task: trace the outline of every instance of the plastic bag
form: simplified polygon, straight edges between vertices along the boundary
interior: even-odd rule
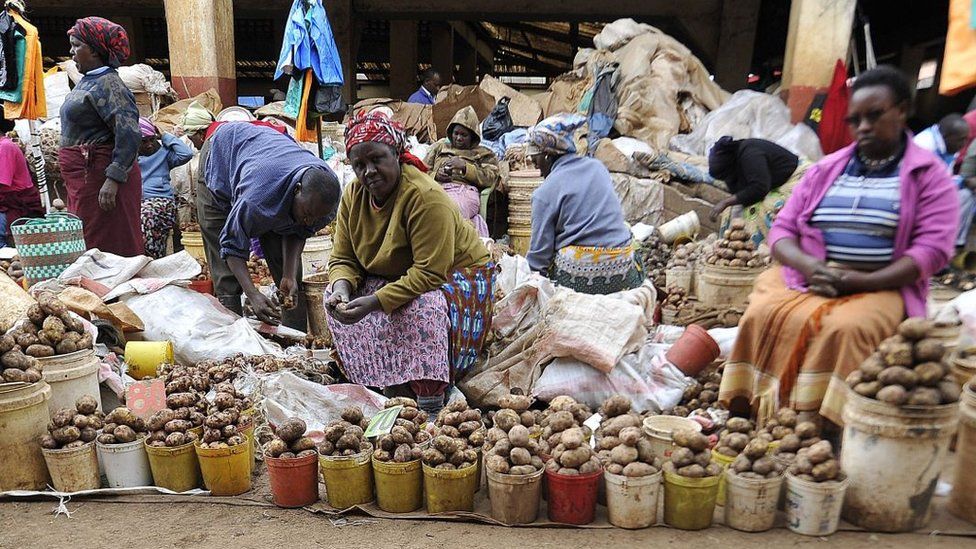
[[[659,412],[677,405],[684,391],[693,381],[664,359],[664,354],[670,345],[646,344],[636,353],[625,355],[609,373],[601,372],[579,361],[569,358],[557,359],[547,366],[536,383],[532,395],[547,402],[560,395],[568,395],[594,409],[598,408],[606,399],[614,395],[621,395],[629,398],[635,412]]]
[[[509,109],[510,98],[504,96],[498,102],[487,117],[482,124],[482,138],[492,141],[497,141],[505,134],[515,129]]]
[[[321,385],[304,379],[287,370],[275,373],[249,376],[241,383],[246,386],[253,384],[255,392],[261,395],[264,411],[269,423],[277,425],[291,417],[299,417],[307,424],[308,434],[320,433],[332,421],[340,419],[341,410],[349,406],[361,408],[366,418],[372,417],[383,408],[386,398],[360,385],[348,384]]]

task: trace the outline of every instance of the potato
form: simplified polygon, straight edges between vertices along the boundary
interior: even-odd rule
[[[643,434],[641,430],[635,427],[628,427],[621,430],[619,434],[619,438],[622,443],[632,447],[636,446],[638,440],[642,438]]]
[[[433,439],[433,447],[439,451],[446,455],[452,454],[459,449],[458,448],[457,439],[444,435],[439,435]],[[398,444],[405,444],[402,442],[398,442]],[[395,442],[396,438],[394,438]]]
[[[474,432],[469,435],[469,443],[473,446],[480,447],[484,445],[485,441],[485,433],[482,429]],[[415,438],[416,442],[420,443],[425,442],[418,438]],[[420,434],[426,434],[425,432]]]
[[[744,455],[751,460],[756,460],[766,455],[769,447],[769,443],[762,439],[757,438],[749,442],[743,450]]]
[[[289,444],[295,441],[304,435],[307,428],[305,422],[298,418],[289,418],[284,421],[277,429],[275,433],[277,436]]]
[[[510,409],[520,414],[528,409],[531,405],[531,398],[525,395],[504,395],[498,399],[499,406],[504,409]]]
[[[845,383],[850,387],[853,388],[862,383],[864,383],[864,375],[863,371],[859,369],[856,369],[851,371],[845,379]]]
[[[395,397],[387,400],[384,404],[385,409],[391,408],[397,406],[403,406],[409,408],[418,408],[417,402],[413,399],[406,397]]]
[[[521,424],[517,424],[511,428],[511,429],[508,433],[508,437],[511,443],[514,447],[523,448],[529,445],[529,432],[527,428]]]
[[[653,463],[656,457],[653,447],[650,441],[642,437],[637,443],[637,447],[639,455],[639,460],[646,463]]]
[[[590,459],[592,453],[590,448],[585,446],[581,446],[574,449],[568,449],[560,455],[559,460],[563,467],[573,468],[577,468]]]
[[[54,356],[55,351],[52,347],[48,345],[36,344],[32,344],[26,348],[25,353],[29,356],[40,358]]]
[[[740,473],[752,470],[752,461],[742,453],[731,463],[730,468],[734,471]]]
[[[911,366],[914,358],[912,343],[902,342],[885,342],[881,345],[887,344],[882,354],[885,364],[889,366]]]
[[[909,318],[902,322],[898,329],[898,334],[907,340],[914,341],[925,338],[934,327],[931,321],[921,318]]]
[[[164,424],[163,430],[168,433],[179,432],[184,432],[194,427],[193,426],[192,423],[186,420],[174,419]]]
[[[194,394],[187,392],[177,393],[168,395],[166,399],[167,403],[167,407],[174,410],[180,408],[193,406],[196,402],[196,397]]]
[[[753,427],[751,422],[747,419],[739,417],[732,417],[726,423],[726,428],[733,433],[747,433],[752,430]]]
[[[925,362],[915,366],[914,371],[917,375],[919,384],[929,387],[936,387],[945,375],[946,371],[943,365],[938,362]]]
[[[862,396],[869,398],[875,398],[878,392],[884,386],[878,381],[873,381],[871,382],[865,382],[859,383],[853,387],[854,392]]]
[[[515,425],[521,425],[521,419],[518,413],[510,409],[502,409],[497,412],[494,417],[494,424],[505,432],[509,432]]]
[[[75,406],[78,412],[86,415],[90,415],[95,413],[99,405],[98,401],[93,397],[89,395],[84,395],[76,400]]]
[[[692,464],[687,466],[678,468],[676,471],[677,474],[688,478],[703,478],[705,475],[705,468],[701,466],[696,464]]]
[[[947,380],[940,383],[938,387],[941,397],[941,403],[946,404],[954,403],[959,400],[961,392],[960,386],[952,380]]]
[[[795,453],[801,448],[801,440],[799,436],[795,434],[790,434],[782,438],[777,449],[777,453]]]
[[[777,420],[781,426],[792,428],[796,426],[797,420],[797,413],[795,410],[788,408],[782,408],[776,413]]]
[[[459,412],[460,423],[471,422],[476,422],[481,423],[482,419],[480,410],[474,409],[470,409]]]
[[[231,424],[227,425],[221,429],[221,435],[224,439],[228,439],[235,436],[239,435],[239,428],[235,425]]]
[[[69,408],[61,408],[55,412],[53,416],[51,416],[51,421],[55,427],[65,427],[72,424],[76,410]]]
[[[393,456],[393,461],[400,463],[404,463],[408,462],[413,461],[412,448],[407,444],[400,444],[396,449]]]
[[[40,439],[40,446],[44,449],[54,450],[60,448],[60,443],[50,434],[43,434]]]
[[[22,349],[26,349],[33,345],[39,344],[39,339],[35,334],[29,333],[19,332],[15,332],[14,337],[16,342]]]
[[[620,395],[614,395],[607,399],[600,408],[599,412],[606,418],[613,418],[630,412],[632,407],[630,399]]]
[[[905,388],[900,385],[889,385],[879,390],[876,396],[877,400],[895,405],[902,405],[908,400],[908,393]]]
[[[817,483],[836,479],[840,471],[839,462],[835,459],[830,459],[822,463],[815,465],[812,469],[811,475]]]
[[[700,452],[706,449],[709,444],[708,438],[700,433],[692,430],[680,429],[673,432],[672,437],[675,443],[683,447],[688,448],[695,452]]]
[[[710,451],[706,450],[701,452],[695,453],[693,463],[706,467],[712,460],[712,455]]]
[[[311,438],[303,436],[291,443],[290,450],[296,454],[306,450],[315,449],[315,442]],[[358,439],[356,444],[350,448],[339,448],[342,449],[352,449],[358,452],[359,448]]]
[[[726,445],[731,449],[738,453],[744,450],[749,441],[748,435],[740,432],[736,432],[729,434],[726,440]]]
[[[578,469],[581,475],[585,475],[600,472],[603,468],[601,464],[598,459],[594,455],[590,460],[583,464]]]
[[[934,339],[924,339],[915,343],[914,350],[914,357],[917,362],[938,362],[943,359],[945,352],[945,347],[941,341]]]
[[[106,445],[116,444],[116,438],[111,434],[102,434],[97,437],[96,441],[101,444]]]
[[[120,443],[127,443],[135,441],[137,437],[137,433],[132,428],[127,425],[119,425],[112,433],[116,440]]]
[[[528,428],[534,426],[536,422],[535,414],[531,411],[527,410],[520,414],[520,420],[522,425]]]
[[[936,406],[941,404],[941,395],[938,389],[929,387],[918,387],[910,392],[906,404],[916,406]]]
[[[625,466],[634,462],[639,458],[638,450],[634,447],[626,445],[619,445],[611,451],[611,460],[614,462]]]
[[[348,407],[343,409],[340,413],[340,415],[343,420],[355,425],[358,425],[364,418],[362,411],[358,408],[354,407]]]
[[[548,427],[550,427],[553,433],[558,433],[566,430],[574,426],[575,422],[575,419],[571,413],[566,411],[560,411],[553,414],[549,418]],[[497,424],[497,418],[496,420],[496,426]]]
[[[510,469],[508,461],[504,458],[500,456],[491,456],[485,460],[485,464],[486,468],[497,473],[508,474]],[[443,458],[442,454],[440,457]]]
[[[325,440],[319,444],[318,448],[319,454],[327,456],[331,456],[336,452],[336,448],[334,443],[328,440]],[[284,444],[280,439],[275,438],[272,442],[275,440],[279,441]],[[284,447],[287,448],[287,445]]]
[[[909,391],[917,385],[919,378],[917,374],[911,369],[901,366],[895,366],[884,369],[879,375],[878,379],[882,384],[887,386],[892,385],[899,385]]]
[[[570,450],[578,448],[584,443],[584,435],[582,429],[575,427],[563,432],[560,439],[562,444],[568,449]]]
[[[391,452],[380,449],[376,449],[373,454],[373,459],[383,462],[390,462],[393,458]]]
[[[813,465],[816,465],[824,462],[832,458],[833,453],[832,444],[828,441],[821,441],[809,448],[806,453],[807,457]]]
[[[166,447],[177,447],[186,444],[186,438],[185,433],[181,432],[172,432],[166,437],[165,442]]]
[[[752,464],[752,469],[756,474],[765,475],[775,470],[775,461],[767,455],[756,460]]]
[[[480,421],[467,421],[469,422],[464,422],[458,425],[457,429],[460,435],[466,437],[472,433],[484,427]]]
[[[676,468],[684,467],[693,463],[695,455],[689,448],[679,447],[673,450],[670,457],[670,460]]]
[[[531,456],[527,449],[519,447],[516,447],[511,450],[509,458],[512,464],[517,466],[522,465],[529,465],[531,462]]]
[[[808,421],[802,422],[797,425],[795,431],[796,435],[803,439],[815,437],[819,435],[819,429],[815,423]]]
[[[536,468],[530,465],[523,465],[521,466],[515,466],[510,468],[509,474],[522,476],[526,475],[530,475],[536,472],[537,470]]]

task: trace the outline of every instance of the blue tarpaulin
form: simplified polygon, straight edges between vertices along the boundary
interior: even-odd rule
[[[286,72],[285,67],[294,67],[294,71],[312,69],[318,82],[324,85],[340,85],[344,83],[341,62],[332,31],[322,0],[295,0],[293,4],[286,24],[282,48],[274,78],[278,79]]]

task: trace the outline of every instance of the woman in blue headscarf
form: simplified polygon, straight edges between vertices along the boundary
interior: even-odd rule
[[[635,258],[630,231],[625,221],[621,205],[613,187],[609,171],[600,161],[590,157],[578,156],[573,133],[587,121],[584,117],[574,114],[559,114],[544,120],[528,131],[528,152],[546,180],[532,195],[532,230],[528,262],[531,269],[545,274],[556,283],[588,294],[607,294],[638,287],[644,280]]]

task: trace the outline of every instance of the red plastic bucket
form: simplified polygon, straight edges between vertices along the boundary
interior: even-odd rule
[[[271,492],[275,505],[285,508],[297,508],[313,504],[319,499],[318,486],[318,454],[312,454],[305,457],[285,459],[264,456],[268,467]]]
[[[720,355],[720,349],[716,341],[700,326],[693,324],[687,326],[684,332],[671,348],[666,353],[666,358],[687,376],[693,377],[698,374]]]
[[[545,475],[547,479],[548,509],[548,518],[555,522],[578,525],[588,524],[594,521],[597,501],[598,487],[603,478],[603,470],[584,475],[574,476],[559,475],[547,469]]]
[[[205,294],[213,295],[213,283],[212,279],[206,279],[202,280],[191,280],[189,284],[189,289]]]

